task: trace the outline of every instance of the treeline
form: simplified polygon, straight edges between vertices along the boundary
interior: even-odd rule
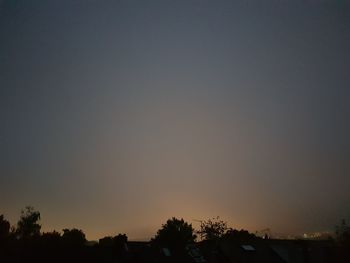
[[[201,221],[199,230],[195,230],[192,225],[186,222],[182,219],[178,219],[174,217],[166,222],[157,232],[155,236],[151,241],[152,244],[175,248],[180,248],[185,246],[186,244],[194,242],[200,237],[201,240],[217,240],[221,238],[229,238],[233,237],[239,240],[244,239],[257,239],[258,237],[245,230],[236,230],[228,227],[226,222],[219,219],[219,217]],[[22,211],[19,219],[16,225],[11,226],[9,221],[2,215],[0,215],[0,242],[31,241],[41,241],[46,244],[56,244],[71,246],[83,246],[87,244],[87,240],[84,232],[80,229],[63,229],[62,232],[55,231],[49,232],[41,232],[41,223],[40,225],[41,213],[30,206],[26,206]],[[116,236],[107,236],[99,240],[99,245],[104,246],[114,246],[121,247],[126,243],[128,239],[126,234],[119,234]]]
[[[41,223],[40,225],[41,213],[30,206],[26,206],[22,211],[19,219],[16,225],[12,226],[8,220],[2,215],[0,215],[0,262],[24,262],[28,259],[40,262],[66,262],[68,261],[103,262],[104,257],[106,261],[117,260],[122,262],[126,261],[130,254],[128,250],[128,238],[126,234],[119,234],[115,236],[107,236],[100,239],[98,243],[89,243],[84,233],[81,229],[63,229],[62,232],[55,231],[49,232],[41,232]],[[222,220],[218,217],[206,220],[200,221],[199,229],[195,230],[191,224],[181,219],[173,217],[163,224],[148,244],[155,249],[169,249],[173,255],[184,255],[189,246],[196,243],[196,241],[201,240],[202,248],[213,248],[218,247],[220,243],[243,244],[260,242],[265,239],[269,239],[269,236],[259,237],[245,230],[239,230],[229,227],[226,222]],[[331,241],[345,247],[350,247],[350,228],[344,220],[340,225],[336,227],[336,239]]]
[[[4,215],[0,215],[0,242],[4,243],[7,242],[11,242],[12,243],[17,241],[24,243],[28,241],[35,242],[44,241],[41,243],[59,242],[63,244],[72,245],[83,245],[87,242],[84,232],[81,230],[73,228],[74,229],[63,229],[63,235],[59,232],[55,231],[51,232],[45,232],[41,233],[41,229],[40,220],[41,216],[39,211],[35,210],[32,206],[27,206],[21,212],[20,218],[15,226],[11,226],[9,221],[5,219]]]
[[[40,225],[41,213],[30,206],[26,206],[22,211],[19,219],[16,225],[11,226],[10,222],[2,215],[0,215],[0,262],[104,262],[117,261],[122,262],[126,262],[127,252],[126,250],[127,238],[126,234],[119,234],[114,237],[107,237],[100,239],[100,242],[96,244],[90,244],[87,240],[84,232],[80,229],[73,228],[71,229],[66,228],[60,232],[56,231],[48,232],[41,232],[41,223]]]
[[[59,232],[55,230],[51,232],[41,232],[41,226],[40,222],[41,216],[40,212],[30,206],[26,206],[22,211],[19,219],[16,225],[11,226],[10,222],[2,215],[0,215],[0,242],[2,245],[7,244],[24,244],[28,245],[29,243],[33,244],[75,247],[83,246],[87,245],[87,241],[85,233],[80,229],[74,228],[70,229],[66,228]],[[100,239],[99,244],[109,246],[113,243],[121,246],[128,241],[126,234],[120,234],[114,237],[107,237]]]
[[[10,222],[2,215],[0,217],[0,262],[23,262],[27,261],[48,262],[71,262],[75,261],[82,262],[109,262],[113,261],[118,262],[146,262],[144,258],[148,255],[152,261],[165,253],[170,254],[182,262],[186,257],[189,247],[194,245],[198,239],[204,240],[214,244],[222,239],[235,240],[255,240],[259,238],[245,230],[236,230],[228,227],[227,223],[217,218],[210,219],[201,222],[199,230],[195,230],[192,225],[182,219],[172,218],[162,225],[150,242],[144,242],[138,247],[138,242],[128,242],[128,238],[126,234],[121,233],[115,236],[107,236],[94,243],[87,241],[85,234],[81,229],[64,229],[60,232],[56,231],[48,232],[41,232],[41,226],[40,222],[41,216],[40,212],[36,210],[33,207],[29,206],[24,208],[16,225],[11,226]],[[169,252],[163,252],[164,249]]]

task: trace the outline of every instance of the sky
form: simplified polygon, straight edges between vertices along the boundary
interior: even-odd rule
[[[149,239],[172,216],[183,218],[198,228],[198,221],[218,216],[232,227],[252,231],[270,228],[273,233],[297,234],[318,231],[332,231],[342,218],[350,219],[350,2],[325,0],[239,0],[235,1],[179,0],[138,1],[134,0],[71,0],[49,1],[1,0],[0,5],[0,211],[13,225],[17,222],[22,208],[30,204],[41,212],[42,232],[76,227],[83,230],[89,240],[125,232],[130,239]]]

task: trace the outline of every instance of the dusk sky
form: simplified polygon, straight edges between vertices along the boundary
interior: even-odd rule
[[[83,230],[89,240],[125,232],[130,239],[147,239],[153,236],[165,221],[172,216],[183,218],[197,227],[199,220],[219,216],[232,227],[252,231],[270,228],[273,233],[298,234],[317,231],[332,231],[342,218],[350,219],[350,0],[240,0],[236,1],[182,0],[64,0],[56,1],[0,0],[0,212],[15,225],[24,206],[31,205],[41,212],[43,232],[75,227]]]

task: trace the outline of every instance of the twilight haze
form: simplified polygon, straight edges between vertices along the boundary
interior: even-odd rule
[[[91,0],[41,1],[1,0],[0,6],[0,210],[14,225],[24,205],[32,205],[41,212],[43,231],[73,227],[82,228],[90,240],[124,231],[132,239],[148,239],[171,216],[182,217],[196,226],[194,219],[205,219],[217,216],[228,221],[230,226],[254,231],[269,227],[275,233],[297,234],[305,232],[332,230],[341,219],[350,216],[350,2],[325,0],[212,1],[206,0],[113,1]]]

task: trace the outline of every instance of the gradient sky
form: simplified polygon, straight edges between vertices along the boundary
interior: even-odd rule
[[[171,216],[182,217],[196,226],[194,219],[205,219],[216,216],[228,221],[230,226],[254,231],[269,227],[275,233],[297,234],[305,232],[333,230],[342,218],[350,217],[350,1],[275,0],[257,1],[162,0],[156,1],[110,0],[83,0],[47,1],[1,0],[0,5],[0,212],[15,225],[22,208],[29,203],[41,212],[44,231],[73,227],[82,228],[90,240],[125,231],[131,239],[148,239]]]

